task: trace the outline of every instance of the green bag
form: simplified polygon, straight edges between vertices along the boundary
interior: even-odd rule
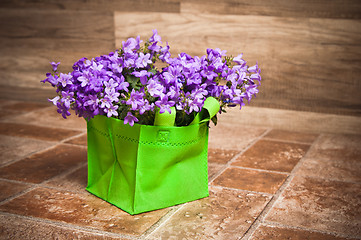
[[[136,214],[163,208],[191,201],[209,196],[208,183],[207,155],[208,151],[208,121],[219,111],[219,102],[213,98],[207,98],[202,110],[189,126],[179,127],[174,127],[175,114],[164,113],[156,115],[155,124],[160,126],[134,124],[134,126],[125,125],[122,120],[101,116],[97,116],[87,122],[88,152],[88,185],[86,189],[91,193],[131,214]]]

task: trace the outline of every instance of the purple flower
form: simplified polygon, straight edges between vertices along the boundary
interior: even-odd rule
[[[65,106],[68,108],[70,108],[71,103],[74,101],[74,97],[73,99],[74,93],[72,92],[68,92],[62,91],[61,94],[62,96],[61,101],[64,105]]]
[[[169,51],[170,48],[167,42],[167,46],[161,48],[160,51],[161,52],[159,56],[159,59],[163,61],[164,62],[168,62],[168,61],[171,56],[170,52]]]
[[[120,94],[119,92],[116,92],[114,88],[113,88],[109,90],[105,90],[106,94],[105,98],[106,97],[109,98],[111,102],[118,102],[119,100],[118,98]]]
[[[151,59],[150,61],[151,56],[148,52],[145,56],[144,53],[140,52],[138,57],[135,62],[135,67],[138,68],[143,68],[147,67],[147,65],[152,63]]]
[[[110,92],[111,90],[116,88],[119,84],[118,83],[113,80],[115,79],[111,79],[108,81],[104,81],[104,83],[105,89],[104,89],[106,93]]]
[[[159,100],[155,102],[155,105],[160,108],[159,114],[160,113],[165,113],[163,112],[168,111],[170,114],[171,112],[170,106],[171,107],[173,107],[175,104],[175,102],[170,100],[168,100],[168,96],[166,95],[162,95]]]
[[[123,40],[122,44],[122,48],[125,53],[133,53],[133,51],[137,46],[139,43],[136,39],[132,38],[129,38],[125,43]]]
[[[221,103],[221,111],[226,107],[231,107],[237,104],[241,107],[254,96],[258,93],[258,87],[261,82],[261,72],[257,63],[249,68],[241,54],[233,58],[226,57],[226,52],[219,49],[207,49],[206,55],[199,57],[193,57],[185,53],[180,53],[176,58],[171,58],[169,45],[162,46],[161,38],[158,34],[157,30],[153,30],[153,34],[143,46],[139,36],[122,42],[121,49],[91,59],[81,58],[73,65],[73,71],[69,73],[57,73],[59,63],[51,62],[53,73],[46,73],[46,78],[40,82],[47,82],[55,88],[58,96],[48,100],[58,107],[58,112],[65,118],[70,115],[69,109],[73,109],[77,115],[89,119],[97,115],[103,115],[110,117],[124,118],[124,123],[132,125],[139,120],[143,124],[151,124],[154,119],[154,108],[158,107],[160,113],[171,112],[171,107],[175,106],[178,111],[183,111],[177,117],[182,116],[176,122],[182,126],[190,123],[186,121],[193,118],[185,116],[201,111],[206,98],[214,97]],[[161,68],[157,68],[157,61],[162,61]]]
[[[166,84],[173,84],[171,83],[176,82],[180,73],[181,68],[178,66],[172,66],[172,65],[167,68],[167,71],[163,72],[163,74],[164,80]]]
[[[154,105],[153,103],[151,104],[150,105],[148,100],[145,100],[143,105],[141,106],[140,106],[139,110],[139,114],[141,114],[141,115],[145,113],[147,111],[155,110],[154,109]]]
[[[149,93],[152,97],[158,97],[162,95],[164,90],[163,84],[162,86],[159,82],[158,82],[152,79],[148,82],[147,89]]]
[[[60,73],[60,75],[58,79],[58,82],[61,83],[62,86],[65,87],[68,85],[72,84],[71,80],[69,80],[73,77],[69,74],[66,74]]]
[[[158,47],[157,42],[154,42],[152,45],[148,46],[148,49],[152,51],[153,52],[159,52],[161,50],[161,46],[159,46]]]
[[[56,63],[54,62],[50,62],[50,63],[52,66],[53,71],[56,72],[59,64],[60,64],[60,62]]]
[[[138,72],[136,71],[131,73],[135,76],[140,78],[140,80],[141,84],[146,85],[147,83],[148,77],[150,77],[152,73],[147,71],[148,70],[142,70]]]
[[[138,122],[139,120],[129,112],[128,112],[126,117],[124,119],[124,124],[130,124],[128,125],[133,126],[134,124],[134,122]]]
[[[84,106],[93,106],[91,107],[95,110],[97,105],[99,101],[98,96],[96,95],[89,95],[85,103],[84,102]]]
[[[209,67],[206,67],[200,72],[201,76],[205,78],[210,81],[214,81],[212,80],[218,76],[218,74],[213,71],[215,69],[211,66],[207,66]]]
[[[143,100],[144,93],[136,91],[133,89],[130,95],[130,97],[126,102],[127,105],[131,105],[131,109],[134,110],[139,110],[139,109],[143,104],[144,106],[144,98]]]
[[[56,107],[58,100],[59,102],[60,97],[58,96],[57,96],[52,99],[47,99],[54,104]]]
[[[83,75],[83,76],[78,77],[77,79],[80,83],[81,81],[81,87],[84,87],[89,84],[90,80],[89,78]]]
[[[116,111],[118,108],[118,106],[117,105],[113,106],[115,105],[111,105],[110,107],[105,109],[104,111],[107,113],[107,117],[116,116],[118,116],[118,112]]]
[[[151,43],[156,42],[160,42],[161,40],[161,38],[158,34],[157,30],[155,28],[153,31],[153,35],[149,38],[149,42]]]
[[[46,74],[47,78],[41,81],[44,82],[42,83],[49,82],[53,87],[57,85],[59,81],[58,80],[58,76],[56,75],[54,76],[50,73],[48,73]]]
[[[241,58],[243,57],[243,53],[241,54],[240,54],[236,57],[233,58],[233,61],[240,65],[242,65],[246,62]]]
[[[112,104],[112,100],[107,96],[106,96],[99,100],[100,103],[100,107],[104,109],[105,108],[110,108],[110,107]]]
[[[69,108],[68,108],[59,102],[57,104],[58,109],[57,110],[58,113],[62,114],[62,116],[64,119],[68,118],[66,117],[71,115],[69,111],[68,112]]]

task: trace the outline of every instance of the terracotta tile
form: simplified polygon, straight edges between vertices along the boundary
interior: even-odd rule
[[[305,154],[309,147],[309,145],[272,141],[264,140],[260,140],[239,157],[232,165],[259,169],[272,170],[284,172],[291,172],[294,167],[298,162]]]
[[[2,201],[28,188],[29,188],[29,186],[25,184],[22,183],[10,182],[2,180],[0,180],[0,201]]]
[[[209,180],[213,179],[216,174],[224,167],[224,165],[213,163],[209,163],[208,166],[208,180]]]
[[[227,187],[240,189],[259,192],[269,193],[274,194],[286,179],[287,175],[283,174],[268,172],[264,172],[253,170],[234,168],[229,168],[213,181],[213,184],[216,185]]]
[[[357,150],[361,151],[360,147],[361,145],[361,135],[357,135],[329,134],[324,134],[319,137],[317,141],[314,145],[316,149],[321,150],[340,149]]]
[[[67,143],[69,143],[77,145],[82,145],[86,146],[87,144],[87,135],[86,133],[78,137],[72,139],[66,142]]]
[[[253,127],[238,125],[233,124],[226,121],[222,121],[216,126],[211,125],[209,137],[209,148],[217,149],[236,150],[241,150],[245,148],[258,137],[262,135],[266,130],[262,128],[257,127]]]
[[[255,232],[250,239],[251,240],[257,240],[261,239],[270,240],[289,239],[296,240],[346,240],[346,238],[342,238],[327,234],[317,232],[313,232],[304,230],[287,228],[283,228],[272,226],[260,226]]]
[[[77,170],[64,176],[58,177],[57,177],[46,183],[46,185],[66,190],[78,192],[83,191],[85,192],[85,189],[87,185],[87,165],[85,165]]]
[[[0,135],[0,153],[1,151],[0,160],[0,165],[2,165],[14,160],[19,159],[29,154],[33,153],[51,146],[53,144],[48,142],[32,139],[27,139],[16,137]]]
[[[37,188],[0,206],[0,210],[11,213],[57,221],[64,222],[98,230],[138,236],[145,232],[151,226],[161,218],[170,209],[164,209],[132,216],[116,207],[90,194],[84,193],[75,193],[51,189],[41,188]]]
[[[87,161],[87,154],[85,149],[80,147],[63,145],[60,145],[41,153],[34,154],[29,157],[11,164],[4,167],[0,168],[0,175],[3,178],[35,183],[39,183],[43,181],[51,178],[71,168],[83,163]]]
[[[297,174],[305,176],[310,176],[345,181],[361,182],[361,136],[332,135],[322,135],[309,152],[306,159],[302,163],[296,173]]]
[[[295,227],[301,227],[310,229],[343,234],[352,237],[356,236],[361,237],[361,185],[358,184],[335,181],[322,180],[313,178],[307,178],[296,176],[278,199],[274,206],[269,213],[266,219],[267,220]]]
[[[81,133],[80,131],[71,130],[56,128],[51,128],[32,125],[12,123],[6,123],[0,122],[0,133],[4,135],[24,137],[33,138],[42,140],[53,141],[59,141],[64,139]]]
[[[284,130],[274,129],[265,135],[265,138],[277,139],[279,140],[292,141],[312,144],[316,138],[317,138],[318,134],[307,133],[301,132],[296,132]]]
[[[1,215],[0,213],[0,235],[4,239],[52,239],[65,240],[72,239],[93,240],[91,239],[100,240],[125,239],[123,238],[105,236],[101,233],[95,233],[84,231],[85,230],[74,229],[50,223],[48,223],[26,219],[22,217],[15,216]]]
[[[176,212],[168,221],[149,237],[149,239],[235,239],[239,239],[247,230],[264,208],[269,201],[271,197],[260,194],[249,194],[242,192],[216,188],[210,188],[210,197],[189,203]]]
[[[235,155],[239,153],[239,151],[232,150],[218,149],[214,149],[210,148],[209,150],[208,148],[208,158],[209,162],[212,162],[221,164],[225,164],[232,159]]]
[[[298,175],[314,177],[320,177],[326,179],[344,181],[348,181],[361,183],[361,164],[360,160],[361,158],[361,154],[358,154],[358,159],[350,159],[345,156],[350,156],[349,152],[342,155],[342,152],[328,151],[330,158],[308,158],[304,160],[298,169],[296,173]],[[337,154],[341,158],[333,158],[337,156]]]
[[[6,120],[6,121],[10,121],[16,123],[26,123],[24,124],[30,123],[36,125],[47,127],[52,127],[56,126],[58,128],[74,129],[79,130],[86,130],[86,121],[82,118],[77,117],[73,111],[71,111],[71,115],[66,119],[62,118],[61,114],[57,113],[55,105],[54,107],[45,108],[35,112],[31,112],[18,117],[14,117]]]

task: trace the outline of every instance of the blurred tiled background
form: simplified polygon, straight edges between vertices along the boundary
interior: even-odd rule
[[[361,2],[357,0],[303,0],[250,1],[246,0],[160,0],[148,1],[86,0],[82,1],[64,0],[1,0],[0,5],[0,234],[0,239],[319,239],[361,239],[361,80]],[[53,90],[39,83],[50,69],[49,61],[62,61],[60,70],[69,71],[73,62],[84,56],[90,58],[113,51],[125,39],[139,35],[146,40],[156,28],[164,41],[170,42],[172,55],[184,51],[193,55],[203,55],[206,49],[219,47],[234,56],[242,52],[250,64],[260,63],[263,79],[259,94],[250,105],[240,111],[233,109],[220,117],[218,127],[211,127],[209,143],[209,181],[210,197],[170,208],[132,216],[86,192],[87,173],[85,121],[74,116],[64,121],[46,99],[54,95]]]

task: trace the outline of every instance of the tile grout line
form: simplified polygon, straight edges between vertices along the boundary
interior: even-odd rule
[[[218,189],[224,189],[228,190],[241,192],[249,194],[254,194],[263,195],[271,197],[273,196],[273,194],[264,192],[260,192],[248,190],[234,188],[221,186],[215,185],[214,185],[210,186],[210,187]]]
[[[0,206],[5,204],[11,201],[28,193],[37,188],[39,186],[36,184],[32,184],[30,187],[11,196],[7,198],[2,201],[0,201]]]
[[[264,133],[259,136],[252,141],[243,149],[237,154],[229,161],[225,164],[223,168],[222,168],[215,174],[214,175],[209,181],[209,187],[213,182],[213,181],[223,173],[224,173],[226,169],[230,166],[231,166],[231,162],[232,164],[236,159],[250,148],[257,142],[261,139],[268,133],[273,129],[269,128],[267,129],[266,129]]]
[[[0,165],[0,168],[5,167],[12,164],[29,157],[34,154],[40,153],[47,150],[52,148],[58,145],[58,142],[53,141],[43,141],[46,142],[52,145],[50,145],[44,148],[40,149],[37,151],[32,152],[16,158],[10,161]],[[1,133],[0,135],[2,135]],[[6,136],[5,134],[4,136]],[[20,138],[22,138],[21,136]],[[44,140],[40,140],[42,141]]]
[[[319,134],[319,135],[310,146],[310,147],[306,153],[298,162],[289,174],[289,175],[282,184],[272,198],[267,204],[257,218],[251,225],[248,229],[240,239],[244,240],[248,240],[253,235],[256,230],[264,221],[270,211],[273,207],[284,191],[290,184],[293,179],[296,175],[295,173],[298,169],[302,163],[307,157],[307,156],[311,151],[318,139],[320,138],[321,134]]]
[[[85,227],[81,226],[54,220],[36,217],[23,215],[20,215],[12,213],[4,212],[0,212],[0,214],[10,216],[23,218],[31,221],[43,223],[52,225],[58,227],[65,228],[69,230],[79,230],[85,232],[97,234],[104,237],[105,236],[120,238],[133,239],[138,239],[138,237],[128,235],[124,234],[116,233],[109,232],[95,229],[96,228]]]
[[[178,212],[185,206],[189,203],[188,202],[181,205],[177,206],[176,206],[162,217],[154,224],[145,231],[139,238],[140,239],[150,239],[148,238],[164,225]]]
[[[306,145],[310,145],[313,143],[302,142],[302,141],[286,140],[274,138],[271,138],[266,136],[262,139],[268,141],[272,141],[286,143],[297,144]]]
[[[261,172],[272,173],[286,175],[290,175],[290,172],[285,172],[272,170],[262,169],[253,168],[249,167],[245,167],[241,166],[231,165],[232,168],[236,168],[241,169],[249,170]]]
[[[348,239],[357,239],[360,237],[358,236],[352,236],[339,233],[331,232],[324,231],[315,229],[310,229],[305,227],[295,226],[291,226],[284,224],[279,223],[271,221],[265,220],[263,223],[268,226],[273,227],[273,226],[281,228],[286,228],[290,229],[299,230],[305,231],[318,233],[335,236],[336,237],[340,237]]]

